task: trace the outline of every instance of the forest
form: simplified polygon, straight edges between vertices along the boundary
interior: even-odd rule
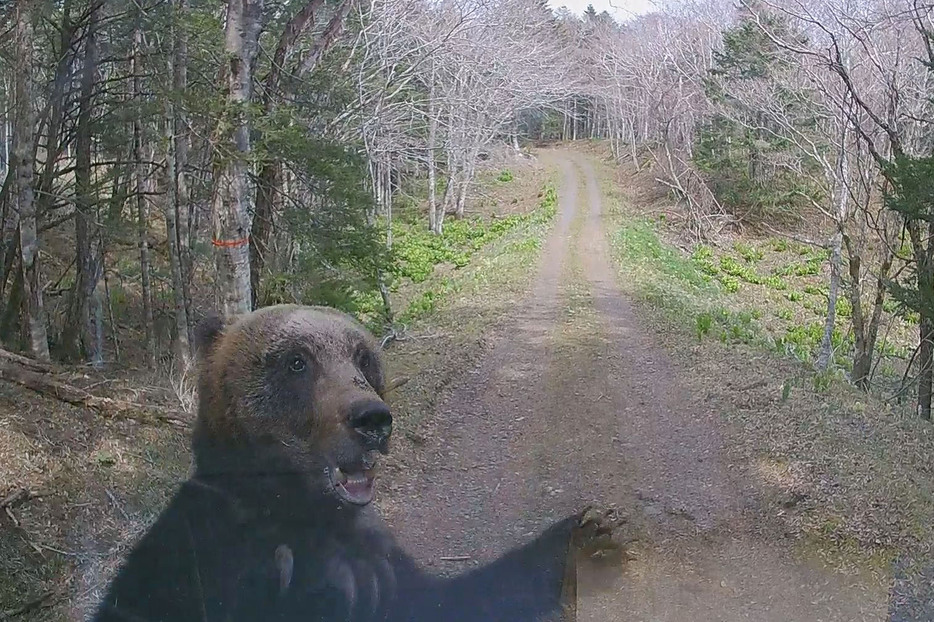
[[[0,0],[0,378],[57,401],[111,415],[188,429],[193,401],[192,361],[195,326],[211,311],[230,317],[277,303],[328,305],[355,315],[386,347],[415,348],[408,362],[422,411],[431,409],[453,363],[418,357],[440,356],[445,346],[421,346],[442,334],[434,314],[456,299],[472,303],[449,321],[451,357],[466,341],[482,342],[479,321],[521,315],[522,304],[484,297],[532,286],[526,272],[542,254],[547,229],[560,227],[560,165],[548,175],[535,168],[561,150],[597,159],[613,179],[592,192],[633,194],[638,217],[608,239],[625,282],[642,283],[646,269],[659,275],[638,294],[652,317],[675,317],[683,332],[670,332],[681,351],[712,335],[725,344],[764,348],[772,358],[763,383],[778,383],[777,404],[789,404],[798,385],[783,371],[788,360],[807,370],[808,392],[841,387],[865,410],[909,413],[912,466],[928,462],[934,377],[934,5],[924,0],[661,0],[649,12],[625,18],[589,7],[581,15],[544,0]],[[10,477],[0,488],[5,512],[37,495]],[[586,288],[587,270],[578,266],[568,287]],[[413,422],[408,438],[416,446],[423,438]],[[597,234],[572,223],[573,236]],[[93,460],[117,460],[108,449]],[[914,524],[897,532],[931,531]],[[911,484],[928,496],[930,484]]]
[[[398,315],[392,300],[399,283],[457,255],[442,238],[485,235],[463,223],[478,170],[492,148],[510,146],[519,157],[530,141],[607,139],[617,160],[652,166],[658,180],[683,201],[685,234],[695,243],[715,242],[726,230],[749,229],[801,240],[827,254],[825,323],[813,363],[820,370],[842,365],[854,385],[869,389],[888,328],[894,320],[914,325],[915,343],[900,355],[904,376],[897,391],[915,391],[919,416],[931,418],[934,251],[927,177],[930,160],[931,7],[919,2],[890,3],[676,2],[622,24],[591,9],[580,18],[540,2],[223,2],[36,2],[8,2],[3,10],[0,158],[2,229],[0,252],[0,337],[6,346],[42,361],[119,365],[128,344],[141,344],[149,366],[187,367],[193,325],[207,308],[231,314],[278,302],[324,303],[356,313],[381,332],[392,331]],[[727,289],[737,275],[719,274]]]

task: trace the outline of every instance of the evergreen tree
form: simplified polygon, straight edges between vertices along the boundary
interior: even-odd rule
[[[781,74],[793,65],[793,59],[766,34],[755,20],[767,15],[759,10],[757,19],[745,9],[738,24],[722,33],[722,50],[713,51],[714,62],[705,83],[707,95],[717,110],[698,130],[693,158],[721,203],[742,218],[794,220],[813,191],[802,183],[801,178],[775,162],[801,161],[794,147],[770,121],[763,109],[766,105],[779,107],[783,116],[797,119],[803,129],[814,121],[808,117],[806,94],[791,91],[780,78]],[[787,39],[803,41],[789,32],[787,24],[778,17],[766,16],[767,27]],[[755,87],[772,96],[768,102],[750,102],[744,98]]]

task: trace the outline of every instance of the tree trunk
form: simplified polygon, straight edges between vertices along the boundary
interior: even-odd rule
[[[932,384],[934,380],[934,310],[931,305],[934,300],[934,241],[931,236],[934,235],[934,221],[928,224],[927,238],[922,242],[916,234],[911,240],[917,250],[915,255],[919,257],[917,268],[919,292],[920,296],[919,349],[918,413],[924,420],[931,420]],[[920,234],[920,226],[914,230]]]
[[[252,98],[252,80],[263,16],[263,0],[229,0],[227,7],[225,46],[228,87],[226,119],[221,123],[215,167],[216,173],[213,204],[215,257],[217,270],[217,286],[221,309],[225,316],[249,313],[252,305],[249,245],[250,217],[253,207],[248,178],[248,159],[250,151],[250,127],[247,110]],[[228,133],[225,127],[232,127],[232,132]]]
[[[94,97],[98,59],[97,30],[103,2],[97,0],[90,10],[85,37],[85,49],[81,80],[79,109],[76,132],[75,181],[76,280],[71,293],[70,312],[65,324],[62,336],[63,355],[72,360],[87,359],[95,368],[103,365],[102,339],[102,311],[97,288],[101,273],[101,264],[96,243],[98,239],[95,210],[96,202],[91,176]]]
[[[635,135],[635,127],[634,122],[630,119],[630,134],[629,138],[630,144],[630,153],[633,165],[638,172],[640,170],[640,166],[638,158],[637,149],[637,145]]]
[[[308,53],[302,61],[300,71],[300,75],[306,75],[314,70],[317,66],[325,52],[328,50],[343,30],[344,23],[353,4],[353,0],[342,0],[336,9],[331,19],[325,29],[316,39]]]
[[[829,289],[827,311],[825,321],[823,335],[816,364],[816,368],[820,371],[826,371],[831,363],[833,350],[832,337],[835,326],[836,308],[840,282],[842,234],[838,232],[834,237],[832,243],[831,266],[831,273],[829,281]]]
[[[150,265],[148,239],[148,224],[149,216],[148,201],[144,187],[145,169],[142,150],[143,132],[140,114],[136,113],[133,120],[133,155],[135,170],[135,192],[141,277],[141,291],[144,317],[145,341],[147,364],[151,367],[155,367],[155,353],[154,324],[150,278]],[[142,68],[140,62],[142,39],[142,29],[138,24],[134,32],[134,40],[131,70],[133,75],[131,96],[138,106],[142,105],[141,76]]]
[[[11,267],[11,272],[13,276],[13,280],[9,288],[9,292],[0,322],[0,335],[5,343],[20,348],[26,345],[22,338],[23,332],[20,318],[24,308],[24,278],[22,268],[22,256],[19,243],[20,235],[19,229],[17,226],[16,235],[15,254],[12,258],[14,261]]]
[[[251,309],[257,308],[261,282],[262,274],[266,264],[270,236],[274,226],[275,210],[275,196],[279,190],[280,180],[280,163],[276,161],[268,161],[263,163],[257,180],[256,199],[256,208],[251,228],[250,242],[249,246],[250,258]]]
[[[847,286],[848,296],[851,306],[851,321],[854,337],[854,348],[851,381],[862,390],[869,390],[874,358],[875,346],[881,321],[886,291],[886,282],[894,257],[892,252],[893,244],[888,240],[884,245],[885,251],[879,266],[875,284],[875,294],[871,314],[867,324],[862,302],[861,267],[861,258],[858,251],[852,247],[848,236],[843,237],[848,257],[849,281]]]
[[[934,327],[934,321],[927,311],[922,311],[919,329],[919,358],[918,403],[917,407],[918,413],[924,420],[931,420],[932,382],[932,360],[934,360]]]
[[[444,218],[447,213],[455,195],[455,189],[457,180],[456,173],[451,169],[447,176],[445,192],[444,193],[441,204],[436,211],[436,227],[433,232],[437,235],[443,234],[443,224]],[[449,159],[449,167],[450,165],[450,157]]]
[[[163,202],[163,212],[166,224],[166,233],[172,284],[175,324],[173,343],[174,356],[176,363],[183,372],[188,369],[190,349],[189,342],[189,332],[181,249],[183,245],[179,236],[178,179],[176,164],[174,133],[175,129],[175,107],[169,99],[164,123],[166,168],[165,172],[166,190]],[[174,75],[174,57],[170,57],[168,64],[169,73]]]
[[[436,152],[438,119],[437,114],[436,81],[436,68],[434,56],[431,57],[431,74],[427,106],[428,122],[427,158],[429,193],[429,230],[435,233],[440,233],[439,208],[437,199]]]
[[[477,149],[473,148],[468,155],[465,165],[456,203],[455,216],[458,219],[463,219],[465,215],[466,202],[469,188],[474,176],[476,164],[477,153]]]
[[[187,341],[189,345],[193,342],[192,304],[191,289],[193,264],[192,260],[191,211],[190,191],[188,181],[188,165],[190,146],[190,136],[187,111],[182,103],[175,107],[174,121],[175,125],[174,131],[175,213],[182,285],[188,334]],[[189,0],[176,0],[173,76],[174,91],[176,96],[182,98],[188,93],[188,38],[186,18],[189,10]]]
[[[867,370],[872,368],[872,362],[882,318],[883,306],[885,299],[888,276],[894,258],[893,247],[890,242],[886,247],[885,254],[880,264],[876,278],[875,293],[871,318],[866,331],[865,345],[868,361],[864,364]],[[861,377],[858,386],[868,390],[872,376],[870,371],[863,382]]]
[[[23,274],[23,289],[26,311],[26,323],[28,330],[29,349],[33,357],[43,361],[50,360],[40,271],[39,246],[33,185],[34,181],[34,166],[35,132],[33,108],[34,96],[32,90],[34,43],[33,12],[34,3],[28,0],[14,3],[15,21],[14,95],[16,115],[13,146],[13,162],[16,169],[16,201],[20,222],[21,269]]]
[[[0,175],[4,180],[5,186],[10,169],[10,155],[9,151],[10,133],[9,110],[5,109],[0,114]],[[0,222],[0,226],[7,221],[4,217]],[[6,92],[9,85],[4,83],[3,87]]]

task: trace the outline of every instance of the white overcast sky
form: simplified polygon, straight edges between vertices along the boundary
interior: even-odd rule
[[[649,12],[653,9],[652,0],[550,0],[550,5],[555,9],[564,6],[578,15],[582,14],[588,4],[592,4],[598,13],[606,10],[618,20],[622,21],[637,15]]]

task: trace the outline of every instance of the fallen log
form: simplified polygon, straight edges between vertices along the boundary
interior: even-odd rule
[[[37,372],[14,360],[0,355],[0,379],[16,383],[43,395],[55,398],[73,405],[87,407],[112,416],[114,415],[147,423],[158,421],[186,427],[190,426],[181,412],[158,406],[142,404],[93,395],[83,389],[59,381],[47,374]]]
[[[10,361],[37,372],[49,373],[54,371],[53,367],[50,364],[46,363],[1,349],[0,350],[0,360]]]

